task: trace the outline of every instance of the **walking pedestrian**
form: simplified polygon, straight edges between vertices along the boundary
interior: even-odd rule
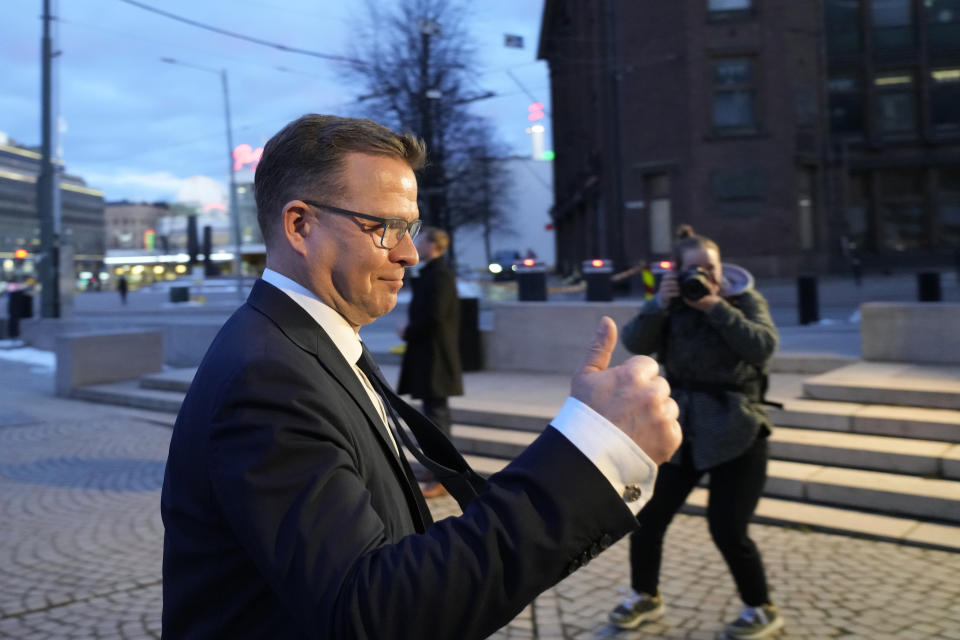
[[[118,279],[117,286],[120,296],[122,304],[126,305],[127,300],[128,288],[128,281],[124,275],[120,275]]]
[[[454,271],[448,266],[445,255],[449,245],[449,237],[443,230],[425,226],[415,241],[421,263],[418,277],[412,280],[413,292],[408,312],[409,323],[397,329],[401,338],[407,343],[403,358],[397,392],[421,400],[423,413],[435,423],[447,437],[451,437],[451,421],[448,397],[463,394],[461,361],[459,351],[459,302]],[[425,478],[428,484],[423,489],[424,496],[430,498],[446,494],[446,489],[430,474]]]
[[[769,363],[779,340],[764,297],[752,288],[753,277],[735,265],[721,265],[719,248],[712,240],[696,234],[685,224],[679,230],[674,260],[680,271],[664,273],[656,296],[644,304],[638,316],[623,328],[622,342],[634,354],[657,354],[679,408],[684,443],[669,461],[660,467],[653,497],[638,514],[639,529],[631,534],[630,557],[632,594],[609,614],[610,621],[619,628],[631,629],[663,615],[664,603],[658,588],[664,534],[672,519],[704,474],[709,473],[709,498],[707,515],[711,536],[726,561],[745,607],[739,618],[725,626],[726,638],[765,638],[783,627],[783,619],[771,600],[760,553],[748,534],[748,523],[756,507],[766,479],[768,452],[767,438],[773,428],[762,403]]]

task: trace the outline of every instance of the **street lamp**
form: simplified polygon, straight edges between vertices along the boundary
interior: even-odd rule
[[[228,80],[226,69],[215,69],[184,62],[168,57],[160,58],[165,63],[183,66],[220,75],[223,93],[228,151],[229,183],[229,200],[230,216],[233,222],[235,246],[234,255],[234,268],[236,275],[238,296],[241,302],[244,300],[243,287],[242,260],[242,241],[239,208],[237,204],[236,179],[233,158],[233,147],[232,130],[229,101]]]

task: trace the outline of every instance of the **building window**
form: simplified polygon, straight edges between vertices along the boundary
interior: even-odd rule
[[[960,0],[925,0],[924,4],[928,35],[928,50],[933,57],[943,54],[955,53],[960,47]]]
[[[842,134],[863,134],[863,98],[861,80],[853,75],[833,77],[828,81],[829,103],[830,127],[831,133]]]
[[[938,235],[936,239],[936,244],[945,247],[960,247],[960,165],[939,170],[938,180],[939,184],[938,203],[939,208],[938,217]]]
[[[754,216],[763,214],[767,197],[767,186],[766,173],[762,170],[742,169],[715,170],[711,175],[711,190],[716,203],[716,211],[719,216]]]
[[[649,203],[649,219],[650,251],[652,255],[670,255],[672,248],[673,240],[671,210],[671,191],[670,176],[665,173],[645,175],[644,194]]]
[[[868,208],[870,202],[867,175],[863,172],[850,172],[847,189],[847,201],[845,210],[846,234],[849,243],[848,250],[866,249],[873,245],[869,241]]]
[[[708,8],[708,21],[715,22],[748,18],[752,16],[753,0],[708,0],[707,4]]]
[[[815,235],[815,171],[809,167],[798,168],[796,176],[797,182],[797,216],[799,249],[804,250],[811,250],[816,248]]]
[[[916,98],[912,73],[908,71],[886,73],[877,75],[874,82],[877,93],[877,125],[879,132],[883,135],[891,135],[914,133],[917,125]]]
[[[950,69],[940,69],[931,71],[931,121],[936,131],[960,131],[960,68],[952,68]]]
[[[878,54],[891,53],[900,53],[913,49],[915,45],[915,36],[911,5],[911,0],[872,0],[872,17],[874,48]]]
[[[757,118],[755,106],[754,63],[751,58],[732,58],[713,61],[713,126],[716,133],[725,134],[751,133],[757,130]]]
[[[879,171],[876,174],[880,190],[879,217],[881,249],[899,251],[922,249],[928,246],[926,230],[925,203],[923,188],[923,171],[919,169],[902,169]]]
[[[860,0],[826,0],[824,9],[828,54],[831,56],[856,53],[861,50],[861,5]]]

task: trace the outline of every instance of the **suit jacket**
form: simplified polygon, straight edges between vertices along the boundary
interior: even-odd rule
[[[536,596],[636,526],[634,517],[595,466],[551,426],[518,458],[493,477],[460,517],[433,523],[421,513],[420,494],[404,460],[397,457],[378,416],[351,367],[313,319],[283,292],[259,280],[248,298],[216,336],[188,392],[173,431],[160,505],[165,527],[163,570],[163,625],[166,638],[348,638],[405,639],[484,638],[511,619]]]
[[[412,280],[413,293],[409,309],[409,322],[403,337],[407,344],[402,363],[398,392],[417,398],[441,398],[463,394],[462,369],[459,350],[459,300],[456,287],[456,278],[443,257],[432,260],[422,268],[418,277]]]

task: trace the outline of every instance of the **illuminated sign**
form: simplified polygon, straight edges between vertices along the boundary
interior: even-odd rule
[[[26,249],[16,249],[13,256],[17,259],[24,259],[28,257],[29,253]]]
[[[155,229],[146,229],[143,234],[143,240],[144,248],[148,250],[154,250],[155,246]]]
[[[212,210],[226,211],[227,209],[224,204],[215,202],[204,205],[202,209],[204,213],[208,213]]]
[[[532,122],[545,118],[544,109],[544,104],[540,102],[536,102],[528,106],[528,120]]]
[[[248,144],[240,144],[233,150],[232,155],[234,162],[234,170],[238,170],[249,164],[253,170],[255,170],[263,153],[263,147],[259,147],[255,150]]]

